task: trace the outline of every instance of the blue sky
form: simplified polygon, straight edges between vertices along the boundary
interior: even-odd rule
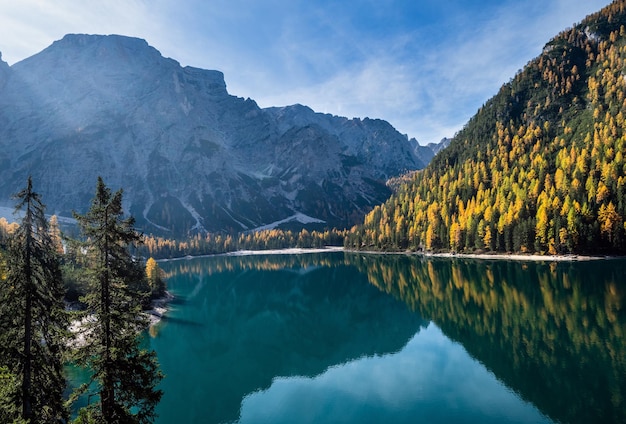
[[[497,90],[531,59],[539,55],[544,44],[561,31],[608,4],[609,0],[196,0],[54,0],[0,0],[0,50],[3,60],[11,65],[42,50],[68,33],[119,34],[144,38],[165,56],[178,60],[181,64],[223,71],[230,94],[254,99],[262,107],[304,103],[317,111],[350,117],[384,118],[400,131],[424,144],[454,135]]]

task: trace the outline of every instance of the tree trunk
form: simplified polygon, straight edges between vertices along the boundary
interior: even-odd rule
[[[104,370],[102,394],[102,413],[106,423],[110,423],[114,422],[114,415],[115,395],[114,380],[111,374],[112,369],[111,346],[112,335],[111,332],[111,321],[110,310],[111,304],[110,293],[109,262],[108,258],[110,253],[108,243],[108,237],[106,234],[103,242],[102,257],[101,259],[104,266],[104,271],[101,280],[101,296],[102,318],[104,350]],[[105,232],[108,227],[108,206],[105,207],[104,226]]]
[[[31,248],[33,239],[32,234],[32,222],[30,198],[27,201],[26,217],[22,225],[26,225],[26,243],[25,248],[24,277],[26,295],[25,304],[24,341],[24,366],[22,378],[22,418],[28,421],[32,416],[31,382],[32,380],[32,354],[31,350],[32,344],[32,297],[33,293],[32,278],[32,269],[31,258],[32,252]]]

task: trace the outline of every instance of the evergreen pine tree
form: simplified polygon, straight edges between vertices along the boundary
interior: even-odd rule
[[[20,418],[15,418],[21,416],[19,409],[12,400],[13,388],[17,386],[17,382],[15,376],[9,373],[7,367],[0,367],[0,422],[4,423],[19,424],[26,424],[26,421]]]
[[[158,368],[155,353],[141,348],[139,334],[147,325],[147,320],[141,312],[142,295],[137,290],[139,282],[145,281],[143,269],[138,262],[134,261],[128,248],[142,239],[135,230],[133,217],[123,218],[122,189],[113,194],[98,177],[96,193],[89,210],[85,215],[74,214],[86,242],[84,246],[90,257],[89,280],[94,287],[83,299],[94,319],[88,321],[84,334],[86,340],[78,350],[77,362],[91,370],[99,400],[80,414],[102,423],[149,423],[155,418],[154,410],[163,393],[155,388],[163,376]],[[91,387],[85,384],[81,389],[86,392]]]
[[[63,357],[68,320],[63,301],[63,283],[57,255],[53,246],[44,212],[45,208],[38,194],[33,191],[32,181],[29,177],[27,187],[14,196],[18,201],[16,212],[21,211],[23,215],[20,225],[10,239],[7,261],[6,278],[0,279],[0,343],[0,363],[7,366],[15,384],[5,390],[18,415],[15,420],[22,419],[31,423],[44,423],[67,419],[68,413],[64,405],[63,394],[65,383],[63,368]]]

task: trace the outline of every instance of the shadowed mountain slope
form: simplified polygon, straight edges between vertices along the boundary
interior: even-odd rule
[[[350,119],[316,113],[303,105],[262,109],[252,100],[229,96],[222,72],[180,66],[175,60],[165,58],[143,40],[121,36],[67,35],[41,52],[10,67],[0,60],[0,206],[11,204],[10,197],[31,174],[51,213],[69,216],[72,210],[85,211],[99,175],[113,189],[124,188],[125,209],[134,215],[142,231],[178,235],[194,231],[246,230],[290,218],[332,226],[347,226],[360,220],[373,206],[384,201],[391,194],[385,183],[388,178],[426,165],[418,156],[430,158],[385,121],[370,119]]]

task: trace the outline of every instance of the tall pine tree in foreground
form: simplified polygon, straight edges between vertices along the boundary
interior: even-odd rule
[[[163,393],[155,388],[162,378],[154,352],[142,349],[140,345],[140,331],[147,326],[147,320],[141,312],[142,295],[137,289],[144,278],[143,268],[132,257],[128,248],[142,239],[135,230],[133,217],[124,218],[122,206],[122,190],[112,193],[105,185],[102,179],[98,178],[96,192],[89,211],[84,215],[75,214],[85,240],[84,248],[89,256],[89,280],[92,287],[89,294],[83,299],[87,306],[87,312],[93,316],[87,323],[83,333],[85,340],[79,349],[77,359],[79,364],[91,370],[98,400],[81,413],[81,419],[103,423],[150,423],[155,417],[154,410]],[[94,384],[81,386],[81,391],[88,391]]]
[[[63,356],[68,320],[63,301],[63,284],[57,253],[53,245],[44,212],[45,208],[38,194],[33,191],[32,180],[28,178],[27,187],[14,196],[18,201],[15,211],[23,214],[20,225],[10,238],[5,278],[0,279],[0,365],[5,365],[14,378],[3,378],[4,401],[8,400],[10,405],[5,405],[5,412],[11,406],[18,416],[11,418],[18,423],[20,418],[31,423],[50,423],[68,419],[68,413],[64,405],[63,392],[65,385],[63,370]]]

